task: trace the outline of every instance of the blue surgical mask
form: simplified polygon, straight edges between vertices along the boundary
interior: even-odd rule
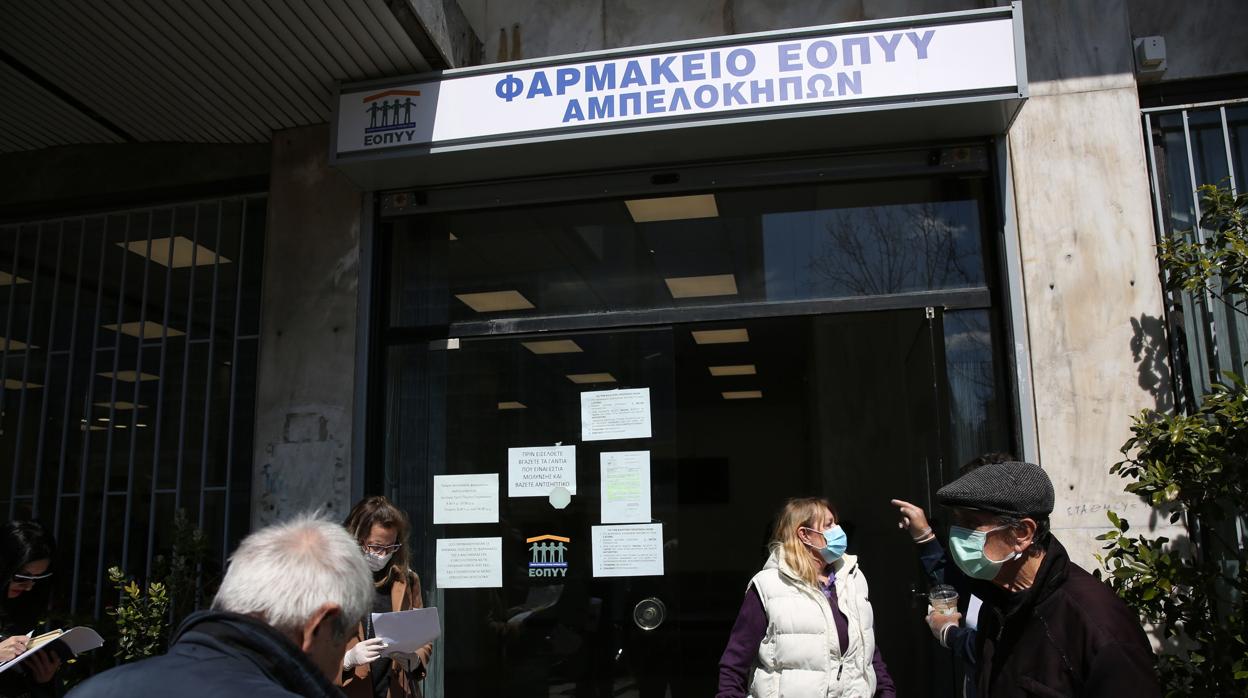
[[[986,555],[985,548],[988,534],[1008,527],[1002,526],[985,531],[977,531],[953,525],[950,530],[949,545],[951,555],[955,563],[969,578],[989,581],[995,578],[1004,564],[1020,556],[1020,553],[1012,553],[1003,560],[992,560]]]
[[[841,558],[845,552],[847,547],[847,536],[843,529],[837,524],[822,533],[825,540],[825,546],[817,549],[826,563],[831,563]]]

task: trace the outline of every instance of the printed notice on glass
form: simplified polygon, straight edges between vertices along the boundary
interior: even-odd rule
[[[566,488],[570,494],[576,494],[576,446],[554,446],[552,447],[525,447],[508,449],[509,497],[548,497],[556,487]]]
[[[581,424],[583,441],[647,438],[652,436],[649,388],[637,389],[581,392]]]
[[[641,525],[591,526],[592,552],[592,573],[594,577],[662,576],[664,571],[662,524],[645,524]]]
[[[497,472],[484,474],[454,475],[434,476],[433,523],[441,524],[499,523],[499,476]]]
[[[601,464],[600,493],[602,523],[649,523],[651,519],[650,451],[629,451],[625,452],[605,452],[600,455]]]
[[[501,537],[473,538],[439,539],[436,546],[436,577],[437,585],[442,588],[497,588],[502,586]]]

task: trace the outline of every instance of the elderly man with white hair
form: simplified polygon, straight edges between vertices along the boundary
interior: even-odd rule
[[[81,685],[70,694],[73,698],[132,698],[175,695],[184,698],[233,695],[260,698],[283,696],[342,696],[335,684],[349,637],[372,603],[373,578],[355,540],[338,524],[307,516],[265,528],[246,537],[235,553],[211,609],[189,616],[175,635],[166,654],[107,671]]]

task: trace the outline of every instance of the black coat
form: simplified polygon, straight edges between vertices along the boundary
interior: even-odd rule
[[[1070,561],[1066,549],[1050,535],[1045,556],[1032,587],[1023,593],[1008,593],[989,583],[974,583],[975,593],[986,599],[978,627],[978,694],[979,698],[1127,696],[1131,698],[1160,698],[1154,656],[1136,614],[1104,584]]]
[[[217,612],[202,612],[190,616],[177,632],[168,653],[107,671],[85,682],[68,694],[72,698],[143,698],[149,696],[176,696],[180,698],[224,698],[229,695],[250,698],[288,698],[292,696],[330,697],[340,698],[342,694],[291,641],[267,625],[248,616]]]

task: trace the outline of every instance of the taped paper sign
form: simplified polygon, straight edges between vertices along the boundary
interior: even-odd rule
[[[581,424],[583,441],[648,438],[652,436],[649,388],[584,392],[581,395]]]
[[[647,523],[651,521],[650,451],[629,451],[625,452],[603,452],[600,457],[601,463],[600,494],[602,523]]]
[[[576,495],[576,446],[554,446],[552,447],[525,447],[508,449],[509,497],[548,497],[556,487],[565,487],[570,494]]]
[[[499,519],[499,477],[497,473],[454,475],[434,476],[433,523],[441,524],[497,523]]]

